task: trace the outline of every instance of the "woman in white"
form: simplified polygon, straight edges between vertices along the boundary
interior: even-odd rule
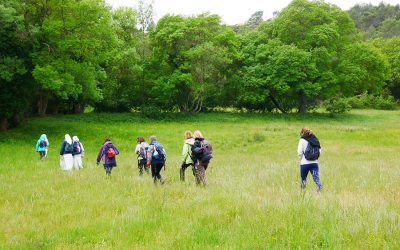
[[[72,170],[73,164],[73,154],[72,156],[73,151],[72,140],[69,134],[66,134],[63,143],[61,144],[60,153],[60,165],[62,170],[64,170],[68,171]]]
[[[73,167],[78,170],[82,168],[83,168],[82,157],[83,159],[84,154],[84,150],[83,146],[80,142],[78,137],[77,136],[73,136]]]
[[[319,176],[319,170],[318,159],[321,152],[321,148],[320,143],[318,139],[312,132],[309,128],[306,127],[301,130],[300,134],[301,138],[300,138],[297,151],[300,162],[301,187],[303,190],[306,186],[306,181],[308,173],[310,172],[317,187],[318,192],[322,190],[322,185]]]

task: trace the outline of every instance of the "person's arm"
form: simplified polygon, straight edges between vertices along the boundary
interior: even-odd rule
[[[116,145],[112,145],[113,149],[114,148],[116,155],[119,155],[119,151],[118,150],[115,146]]]
[[[199,143],[195,143],[193,147],[192,146],[192,151],[193,153],[196,157],[202,154],[203,153],[202,148],[201,148]]]
[[[303,148],[302,140],[300,139],[298,144],[298,148],[297,151],[299,160],[301,160],[303,156],[304,149]]]
[[[141,145],[139,144],[137,144],[135,148],[135,152],[138,156],[140,152],[140,149]]]
[[[50,147],[49,146],[49,142],[47,138],[46,140],[46,148]]]
[[[153,150],[154,146],[152,145],[150,145],[147,151],[147,166],[150,166],[151,164],[152,157],[153,153]]]
[[[184,164],[186,161],[188,154],[188,150],[190,150],[189,145],[188,143],[184,143],[181,157],[181,162]]]
[[[98,154],[96,162],[98,163],[96,164],[99,164],[104,153],[103,150],[104,152],[104,148],[102,145],[101,147]]]
[[[62,145],[61,143],[60,154],[61,155],[65,154],[64,153],[64,152],[66,141],[63,141]]]
[[[39,141],[38,139],[36,146],[36,152],[39,152],[40,139]]]
[[[84,155],[84,151],[85,153],[84,149],[83,145],[81,145],[83,144],[79,142],[81,149],[81,155],[83,158]]]

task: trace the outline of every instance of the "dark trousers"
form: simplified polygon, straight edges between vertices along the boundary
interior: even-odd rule
[[[151,164],[151,168],[152,176],[154,183],[158,180],[162,183],[163,183],[162,177],[161,177],[160,173],[164,165],[164,163],[156,162],[152,162]]]
[[[322,190],[322,186],[321,182],[319,178],[319,168],[317,163],[311,163],[313,164],[309,164],[301,165],[300,167],[301,183],[301,187],[304,188],[306,187],[306,181],[308,173],[310,172],[317,187],[317,190],[320,191]]]
[[[107,175],[111,175],[111,172],[114,166],[110,164],[104,164],[104,168],[106,172]]]
[[[39,151],[40,156],[40,160],[43,160],[44,156],[45,158],[46,152],[44,151]]]
[[[148,160],[144,159],[139,160],[138,158],[138,163],[139,175],[142,175],[143,173],[143,169],[148,173],[149,171],[147,167],[147,161]]]
[[[185,170],[189,167],[191,166],[192,168],[193,174],[195,177],[195,171],[193,167],[193,164],[182,164],[180,170],[180,179],[181,181],[185,181]]]

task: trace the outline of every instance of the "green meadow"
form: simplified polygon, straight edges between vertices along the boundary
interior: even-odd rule
[[[0,249],[262,249],[304,249],[317,248],[340,249],[394,249],[400,247],[400,111],[380,111],[366,110],[333,117],[326,114],[291,115],[215,113],[194,115],[187,117],[182,115],[168,116],[159,121],[142,118],[137,114],[90,114],[56,116],[30,119],[18,129],[0,133],[1,164],[0,169]],[[184,133],[186,129],[193,130],[199,129],[213,145],[213,158],[207,171],[209,188],[196,187],[191,171],[187,170],[187,182],[179,182],[179,167]],[[309,126],[321,141],[320,175],[324,190],[319,194],[309,174],[306,191],[300,191],[297,151],[300,128]],[[143,135],[147,140],[152,133],[156,135],[167,151],[168,157],[166,168],[161,173],[167,180],[165,185],[154,185],[150,176],[139,177],[134,151],[136,136]],[[78,136],[85,148],[84,169],[70,172],[61,171],[59,165],[59,148],[65,133]],[[105,136],[109,136],[120,151],[111,179],[106,178],[102,166],[96,166],[96,156]],[[41,163],[35,150],[35,144],[42,132],[47,134],[50,144],[48,158]]]

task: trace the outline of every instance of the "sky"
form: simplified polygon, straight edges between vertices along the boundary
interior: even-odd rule
[[[176,14],[188,16],[196,15],[205,12],[209,12],[212,14],[217,14],[222,17],[223,23],[231,25],[244,23],[255,11],[264,11],[264,20],[272,17],[274,11],[279,11],[290,3],[292,0],[154,0],[155,6],[154,5],[155,19],[156,21],[167,14]],[[331,3],[337,5],[343,10],[347,10],[356,4],[371,3],[374,5],[378,5],[382,0],[325,0],[325,2]],[[137,0],[107,0],[105,1],[114,8],[123,6],[136,7],[138,2]],[[400,3],[400,0],[383,0],[383,3],[395,5]]]

